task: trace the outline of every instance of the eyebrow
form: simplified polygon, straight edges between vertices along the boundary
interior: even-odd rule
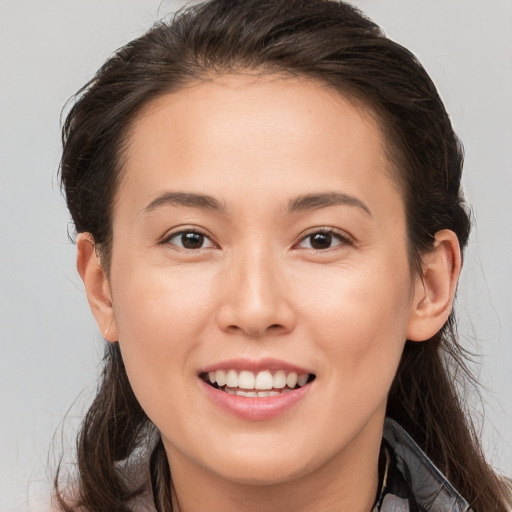
[[[360,208],[372,217],[370,210],[366,204],[356,197],[345,193],[337,192],[327,192],[325,193],[319,193],[303,195],[291,200],[288,205],[288,213],[294,213],[307,210],[318,209],[331,206],[346,205]],[[163,206],[182,206],[202,209],[222,213],[226,213],[226,209],[225,205],[212,196],[197,193],[179,192],[166,192],[154,198],[143,210],[144,214]]]
[[[225,213],[226,209],[222,203],[213,197],[205,194],[178,192],[165,192],[157,197],[146,206],[143,211],[145,213],[150,212],[162,206],[182,206],[202,209],[216,212]]]
[[[319,193],[300,196],[292,200],[288,205],[288,212],[291,213],[307,210],[318,209],[331,206],[346,205],[360,208],[372,217],[371,211],[365,203],[356,197],[345,193],[337,192],[329,192],[325,193]]]

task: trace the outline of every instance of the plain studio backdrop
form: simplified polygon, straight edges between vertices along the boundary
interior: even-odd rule
[[[59,115],[64,102],[82,86],[113,51],[144,31],[151,23],[184,3],[153,0],[0,0],[0,245],[1,249],[0,282],[0,512],[40,510],[49,492],[49,476],[61,451],[71,454],[75,427],[92,396],[103,346],[75,268],[75,248],[68,240],[69,219],[56,177],[60,153]],[[360,0],[353,2],[381,25],[389,36],[415,52],[435,81],[466,150],[464,191],[474,210],[475,222],[457,299],[462,344],[480,353],[474,368],[483,385],[482,394],[485,410],[482,436],[488,458],[499,471],[512,475],[512,316],[511,312],[512,256],[512,2],[508,0]],[[482,405],[475,399],[475,417],[481,425]],[[74,402],[66,422],[61,422]]]

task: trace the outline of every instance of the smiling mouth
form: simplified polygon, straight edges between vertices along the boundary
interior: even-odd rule
[[[227,369],[229,370],[218,370],[200,374],[200,377],[208,384],[213,387],[229,394],[246,397],[267,397],[280,395],[300,388],[312,382],[315,378],[315,374],[298,373],[291,371],[281,370],[273,371],[267,370],[256,372],[245,370]]]

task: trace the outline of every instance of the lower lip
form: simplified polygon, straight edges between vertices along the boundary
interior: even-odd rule
[[[241,418],[255,421],[275,418],[283,414],[305,398],[310,389],[311,384],[274,396],[264,397],[246,397],[229,394],[208,384],[199,378],[202,387],[209,398],[218,406],[230,413]]]

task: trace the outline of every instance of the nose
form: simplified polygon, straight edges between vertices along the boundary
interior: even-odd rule
[[[217,317],[218,324],[223,331],[239,333],[251,337],[260,337],[270,334],[284,334],[292,331],[296,322],[296,316],[291,304],[290,291],[287,286],[276,258],[270,251],[263,249],[239,255],[228,267],[222,283],[223,289],[220,294],[222,298]]]

